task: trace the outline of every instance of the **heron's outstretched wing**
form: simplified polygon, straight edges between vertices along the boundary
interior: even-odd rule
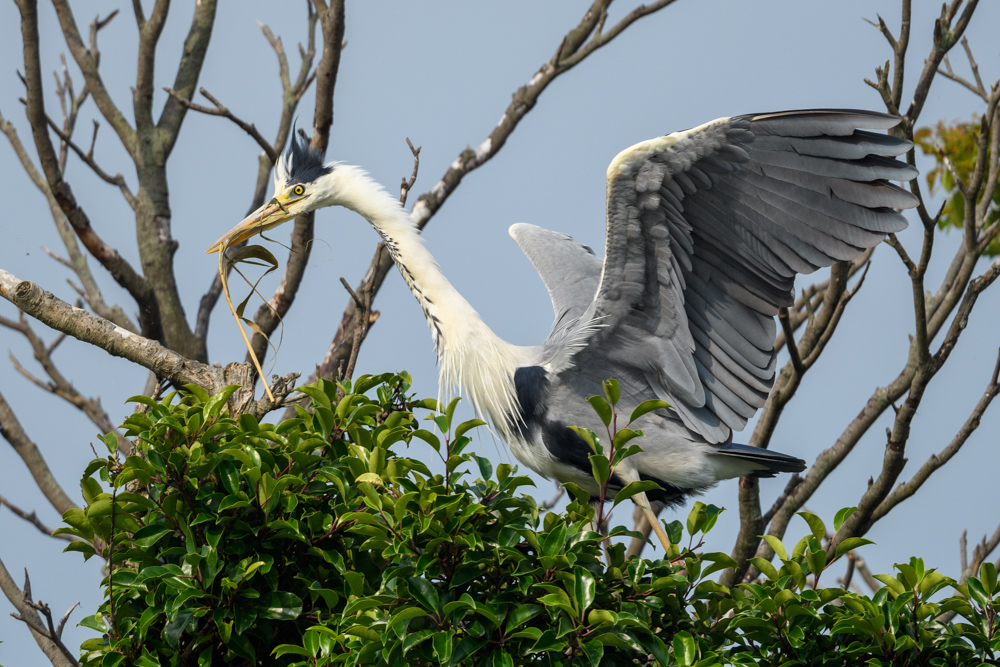
[[[553,332],[579,319],[594,299],[601,276],[602,262],[589,247],[576,241],[570,236],[525,223],[518,223],[509,228],[510,235],[519,245],[542,279],[549,293],[555,315]]]
[[[618,154],[608,169],[606,255],[598,291],[583,318],[596,318],[603,326],[593,333],[586,354],[606,356],[607,366],[642,373],[658,396],[674,405],[687,426],[712,442],[724,442],[764,404],[774,380],[775,315],[779,307],[793,304],[793,276],[854,257],[907,225],[896,209],[916,206],[917,198],[887,181],[908,181],[917,175],[915,168],[891,158],[909,150],[910,142],[860,129],[885,130],[897,124],[898,118],[876,113],[844,110],[818,110],[760,114],[720,119],[693,129],[644,142]]]

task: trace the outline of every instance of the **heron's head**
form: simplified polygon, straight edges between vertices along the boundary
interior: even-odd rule
[[[340,191],[342,187],[336,165],[323,163],[322,153],[309,147],[307,139],[294,137],[294,132],[288,151],[284,156],[280,156],[275,165],[274,178],[275,193],[272,199],[252,213],[206,250],[210,253],[217,252],[226,247],[236,244],[275,227],[302,214],[327,206],[342,204]]]

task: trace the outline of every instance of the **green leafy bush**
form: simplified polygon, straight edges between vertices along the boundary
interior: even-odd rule
[[[721,510],[697,502],[685,525],[672,521],[670,560],[624,559],[625,548],[589,530],[594,510],[579,496],[563,513],[545,512],[518,489],[531,481],[466,450],[475,421],[452,425],[455,402],[430,416],[442,437],[422,427],[412,411],[437,407],[435,401],[411,401],[406,375],[359,378],[351,388],[323,382],[303,388],[313,406],[278,425],[260,424],[245,414],[234,420],[224,414],[228,393],[210,397],[196,388],[155,401],[139,397],[147,409],[130,417],[123,426],[136,443],[136,454],[120,461],[113,438],[107,439],[110,455],[89,465],[82,482],[87,509],[67,511],[63,532],[82,538],[68,549],[108,558],[112,572],[104,581],[105,603],[82,623],[102,633],[81,646],[84,666],[275,665],[684,665],[980,665],[998,651],[996,570],[988,564],[960,587],[915,559],[903,565],[872,598],[835,588],[817,588],[821,573],[831,565],[822,546],[825,528],[819,518],[805,514],[811,532],[789,553],[772,538],[782,563],[755,562],[763,577],[730,590],[710,580],[711,575],[734,564],[727,555],[694,553]],[[445,472],[437,475],[415,457],[434,450],[443,459]],[[948,610],[957,612],[963,623],[945,624],[934,619]],[[934,602],[946,588],[955,595]],[[686,528],[688,548],[678,547]],[[611,537],[632,534],[617,527]]]

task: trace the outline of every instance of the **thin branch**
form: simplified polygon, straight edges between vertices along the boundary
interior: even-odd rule
[[[0,295],[27,314],[54,329],[101,348],[113,356],[122,357],[177,385],[193,383],[214,394],[233,384],[242,387],[233,394],[228,403],[231,416],[246,413],[259,417],[279,404],[292,389],[297,372],[282,377],[280,390],[272,390],[276,402],[261,401],[256,403],[253,398],[254,370],[251,365],[233,362],[221,369],[187,358],[157,342],[127,331],[106,320],[71,306],[30,281],[23,281],[0,268]]]
[[[923,483],[922,473],[928,476],[934,471],[933,465],[921,469],[914,478],[912,485],[906,486],[894,502],[879,513],[905,463],[905,449],[912,423],[926,388],[931,380],[944,365],[968,324],[968,319],[980,294],[1000,276],[1000,257],[983,274],[970,282],[965,295],[939,349],[929,361],[917,364],[907,397],[896,415],[886,446],[882,471],[858,501],[858,509],[846,521],[828,547],[831,554],[843,539],[864,534],[893,506],[904,499]],[[996,374],[1000,372],[1000,359],[998,359],[993,378],[973,413],[946,452],[948,458],[954,455],[978,424],[978,415],[986,410],[996,393]]]
[[[76,541],[80,539],[66,534],[53,535],[53,530],[44,525],[38,517],[35,511],[28,512],[11,503],[8,499],[0,494],[0,506],[6,506],[12,513],[36,527],[42,533],[48,536],[70,542]]]
[[[905,367],[891,383],[876,389],[856,418],[849,424],[833,446],[822,452],[797,489],[775,513],[767,534],[782,537],[791,517],[812,495],[818,487],[849,453],[878,417],[905,394],[910,393],[896,417],[895,427],[890,436],[882,472],[864,500],[865,506],[851,518],[855,523],[838,532],[838,538],[864,533],[854,531],[885,496],[902,465],[902,456],[911,421],[925,389],[933,374],[930,370],[932,361],[918,362],[919,346],[913,346]],[[961,1],[953,0],[944,9],[935,25],[934,46],[916,85],[916,93],[902,122],[893,132],[912,141],[914,127],[942,58],[961,36],[977,4],[974,0],[967,5],[959,18],[954,21]],[[926,300],[926,339],[930,342],[942,328],[962,297],[974,269],[976,259],[965,245],[956,255],[946,277],[937,293]],[[873,85],[879,90],[889,112],[897,109],[902,96],[902,74],[910,17],[910,0],[904,0],[902,30],[894,48],[897,70],[890,86],[887,67],[878,69],[879,83]],[[773,551],[756,537],[755,526],[743,526],[734,554],[737,561],[744,563],[750,552],[747,548],[757,544],[755,555],[767,559],[773,558]],[[932,249],[926,240],[934,235],[928,233],[916,271],[919,275]],[[925,208],[919,212],[926,229],[934,230]],[[907,155],[908,162],[913,163],[914,152],[911,148]],[[910,184],[915,193],[920,191],[915,180]],[[926,299],[921,288],[920,303]],[[741,490],[741,513],[743,509],[743,498]],[[914,293],[918,283],[914,280]]]
[[[356,293],[350,285],[345,278],[341,277],[340,281],[343,287],[347,290],[351,297],[354,301],[357,307],[362,308],[364,307],[364,303],[360,297]]]
[[[97,163],[93,156],[94,146],[96,140],[98,124],[96,120],[92,143],[89,151],[85,152],[71,140],[70,135],[64,132],[52,119],[47,117],[46,119],[50,128],[59,136],[63,144],[71,148],[84,163],[92,169],[97,176],[106,182],[119,188],[130,207],[135,209],[136,205],[135,198],[128,186],[123,175],[119,173],[112,176],[102,169]]]
[[[322,34],[322,53],[316,69],[316,97],[310,148],[325,155],[333,122],[333,103],[345,27],[345,15],[344,0],[334,0],[329,7],[317,12],[317,18]],[[263,359],[267,351],[267,339],[293,304],[310,258],[314,233],[314,215],[310,213],[296,217],[292,231],[290,252],[283,277],[269,302],[258,307],[254,320],[259,330],[253,337],[251,346],[258,359]],[[276,47],[281,60],[284,52]]]
[[[784,334],[787,349],[789,354],[793,369],[796,373],[801,375],[805,370],[799,352],[798,347],[794,339],[794,335],[789,318],[788,309],[783,307],[779,309],[778,317]]]
[[[413,171],[408,181],[405,177],[401,180],[400,193],[399,199],[401,206],[405,206],[408,194],[414,185],[418,174],[419,166],[419,153],[423,147],[415,147],[407,136],[406,141],[414,159]]]
[[[989,96],[979,72],[978,65],[972,53],[966,36],[962,36],[961,43],[964,49],[976,83],[973,83],[962,77],[954,73],[947,56],[943,58],[944,70],[940,71],[941,75],[958,83],[988,102]]]
[[[108,305],[104,300],[100,289],[89,267],[86,255],[80,251],[76,235],[59,204],[55,199],[44,176],[37,171],[12,124],[0,114],[0,130],[6,135],[28,176],[46,198],[54,223],[68,253],[68,263],[81,282],[85,293],[84,297],[89,306],[99,315],[132,332],[139,331],[119,305]]]
[[[982,418],[992,401],[1000,391],[998,380],[1000,373],[1000,355],[999,355],[991,378],[987,387],[967,419],[948,445],[940,453],[932,455],[908,481],[896,486],[892,493],[881,502],[872,514],[871,525],[888,514],[894,507],[914,494],[932,474],[942,467],[955,456],[979,426]]]
[[[23,590],[14,582],[2,560],[0,560],[0,588],[17,611],[13,616],[27,625],[38,645],[54,667],[78,667],[78,662],[62,642],[58,634],[49,632],[45,627],[30,594],[30,581],[25,571],[25,584]],[[29,0],[19,0],[24,3]]]
[[[187,99],[182,97],[171,88],[163,88],[167,93],[181,104],[187,108],[204,114],[225,117],[233,122],[253,138],[267,155],[272,164],[277,161],[278,155],[273,145],[263,137],[252,123],[247,123],[233,114],[229,109],[222,104],[204,88],[200,88],[199,92],[213,103],[215,107],[209,107],[202,105],[196,104]]]
[[[56,511],[61,515],[70,509],[78,507],[69,497],[56,479],[38,447],[27,435],[13,410],[0,392],[0,433],[11,445],[27,467],[36,485]]]
[[[952,23],[961,0],[953,0],[951,4],[942,6],[942,14],[935,24],[934,33],[934,41],[929,55],[924,62],[924,68],[918,80],[906,117],[911,127],[920,114],[941,61],[963,34],[978,4],[978,0],[969,0],[955,23]],[[902,96],[902,86],[900,85],[897,92]],[[908,8],[908,1],[903,5]]]
[[[981,566],[986,560],[1000,545],[1000,525],[998,525],[989,539],[984,535],[974,549],[971,562],[967,560],[966,547],[967,531],[963,531],[960,542],[961,562],[961,571],[958,582],[963,584],[968,577],[977,575]],[[939,623],[947,624],[951,622],[956,615],[957,611],[949,611],[936,619]]]
[[[95,48],[88,49],[80,34],[68,0],[53,0],[61,30],[72,55],[83,75],[88,89],[99,110],[115,131],[127,152],[135,158],[136,134],[125,116],[115,104],[104,84],[98,70],[99,56]],[[91,25],[91,47],[95,45],[95,28]],[[33,41],[37,47],[37,38]]]
[[[32,382],[41,388],[60,397],[84,413],[98,428],[103,433],[113,433],[117,436],[119,449],[127,455],[131,454],[132,448],[128,442],[114,427],[108,415],[101,405],[99,398],[85,398],[58,369],[51,355],[56,346],[62,339],[62,334],[52,346],[47,346],[44,342],[33,330],[22,311],[17,322],[0,317],[0,325],[19,332],[26,338],[32,348],[34,356],[50,379],[50,382],[43,382],[24,369],[11,352],[10,357],[15,369]]]

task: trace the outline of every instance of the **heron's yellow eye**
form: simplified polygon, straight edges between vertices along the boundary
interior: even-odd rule
[[[293,189],[293,193],[298,196],[300,196],[304,194],[304,187],[301,185],[296,185]]]

